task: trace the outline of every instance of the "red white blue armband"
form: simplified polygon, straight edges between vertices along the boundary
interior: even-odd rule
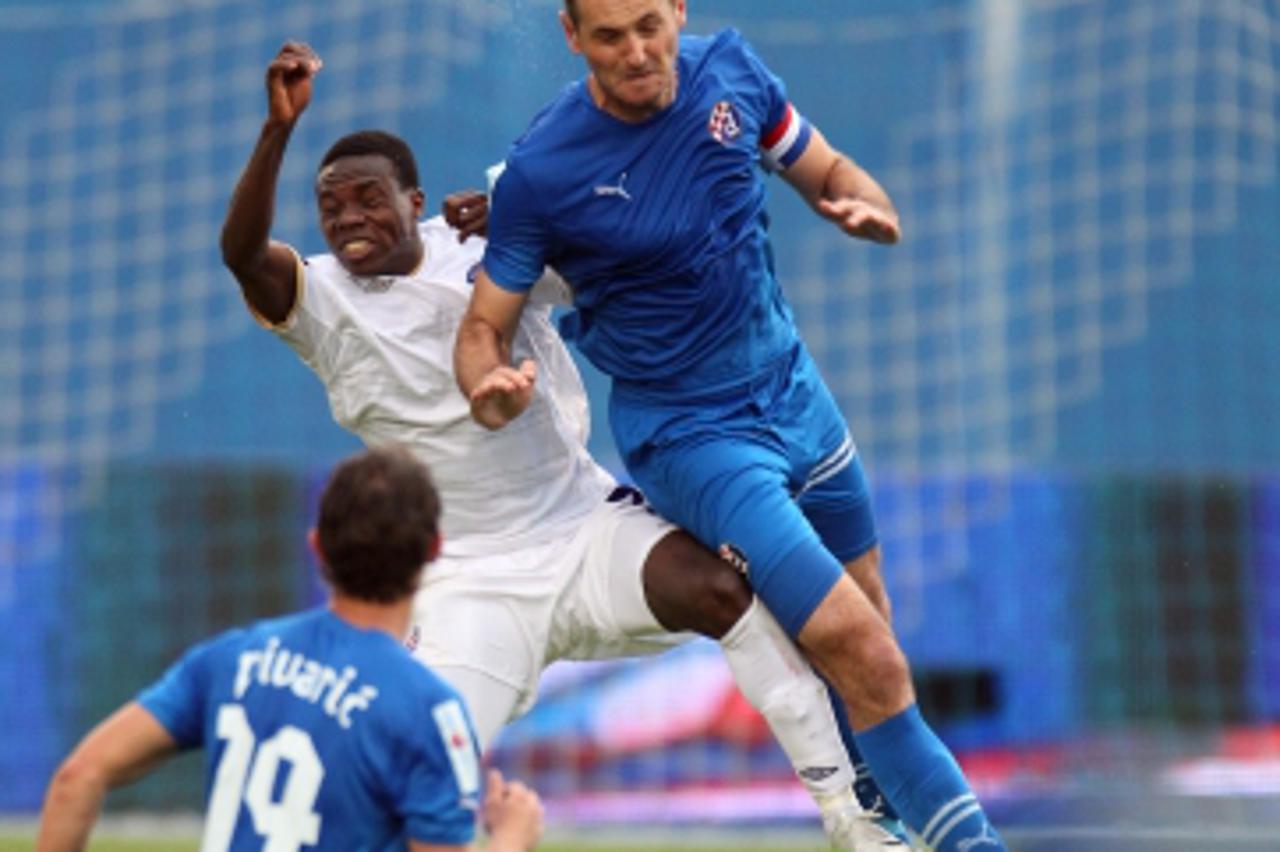
[[[763,164],[769,171],[780,172],[792,165],[805,151],[812,135],[812,128],[808,121],[788,103],[781,119],[762,135],[760,143]]]

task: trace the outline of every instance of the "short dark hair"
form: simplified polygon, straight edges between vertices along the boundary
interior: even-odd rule
[[[397,179],[403,189],[418,189],[420,184],[416,161],[411,149],[405,141],[394,134],[380,130],[361,130],[346,135],[336,141],[323,156],[318,171],[323,169],[337,159],[350,156],[376,155],[385,157],[392,163]]]
[[[579,23],[577,0],[564,0],[564,4],[565,10],[576,28]],[[674,0],[669,1],[674,3]]]
[[[391,604],[415,593],[423,566],[437,549],[440,501],[426,466],[402,446],[389,446],[365,451],[341,463],[333,473],[321,499],[317,529],[324,577],[341,593],[353,598]]]

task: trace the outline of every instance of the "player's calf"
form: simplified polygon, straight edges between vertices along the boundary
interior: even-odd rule
[[[801,629],[800,640],[813,662],[828,676],[848,707],[858,748],[886,797],[910,828],[920,834],[928,845],[939,852],[957,852],[976,848],[1004,849],[953,756],[920,715],[915,704],[906,660],[885,621],[850,579],[842,576]]]

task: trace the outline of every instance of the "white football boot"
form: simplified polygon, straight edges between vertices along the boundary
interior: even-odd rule
[[[892,832],[881,825],[879,814],[863,810],[851,792],[828,797],[819,802],[824,830],[833,849],[857,852],[880,852],[885,849],[891,852],[903,852],[912,848]]]

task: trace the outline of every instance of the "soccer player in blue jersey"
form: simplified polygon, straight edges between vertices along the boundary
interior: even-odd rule
[[[137,779],[176,751],[201,747],[206,750],[208,797],[202,850],[298,849],[373,850],[396,848],[424,852],[465,849],[473,838],[476,813],[482,806],[478,756],[469,716],[457,694],[400,645],[423,568],[439,551],[439,500],[425,466],[406,450],[390,447],[362,453],[337,467],[322,498],[318,523],[309,539],[332,591],[327,607],[232,630],[193,648],[156,683],[88,734],[58,771],[47,794],[37,847],[42,852],[83,849],[108,789]],[[491,772],[482,810],[491,835],[488,852],[533,849],[541,830],[541,804],[531,790]]]
[[[511,150],[494,192],[488,249],[455,350],[456,374],[478,422],[498,429],[523,412],[538,376],[533,361],[511,364],[511,337],[533,283],[550,264],[573,286],[575,308],[561,329],[613,381],[609,418],[627,469],[661,513],[711,545],[743,554],[754,589],[832,683],[848,711],[856,745],[887,799],[926,843],[940,851],[1002,846],[953,757],[918,713],[907,662],[892,632],[867,484],[847,425],[802,342],[775,276],[768,239],[763,172],[779,173],[816,211],[851,236],[888,244],[899,240],[898,214],[878,182],[832,146],[789,102],[783,85],[735,30],[704,38],[683,36],[685,0],[567,0],[561,18],[569,47],[587,62],[589,73],[542,110]]]

